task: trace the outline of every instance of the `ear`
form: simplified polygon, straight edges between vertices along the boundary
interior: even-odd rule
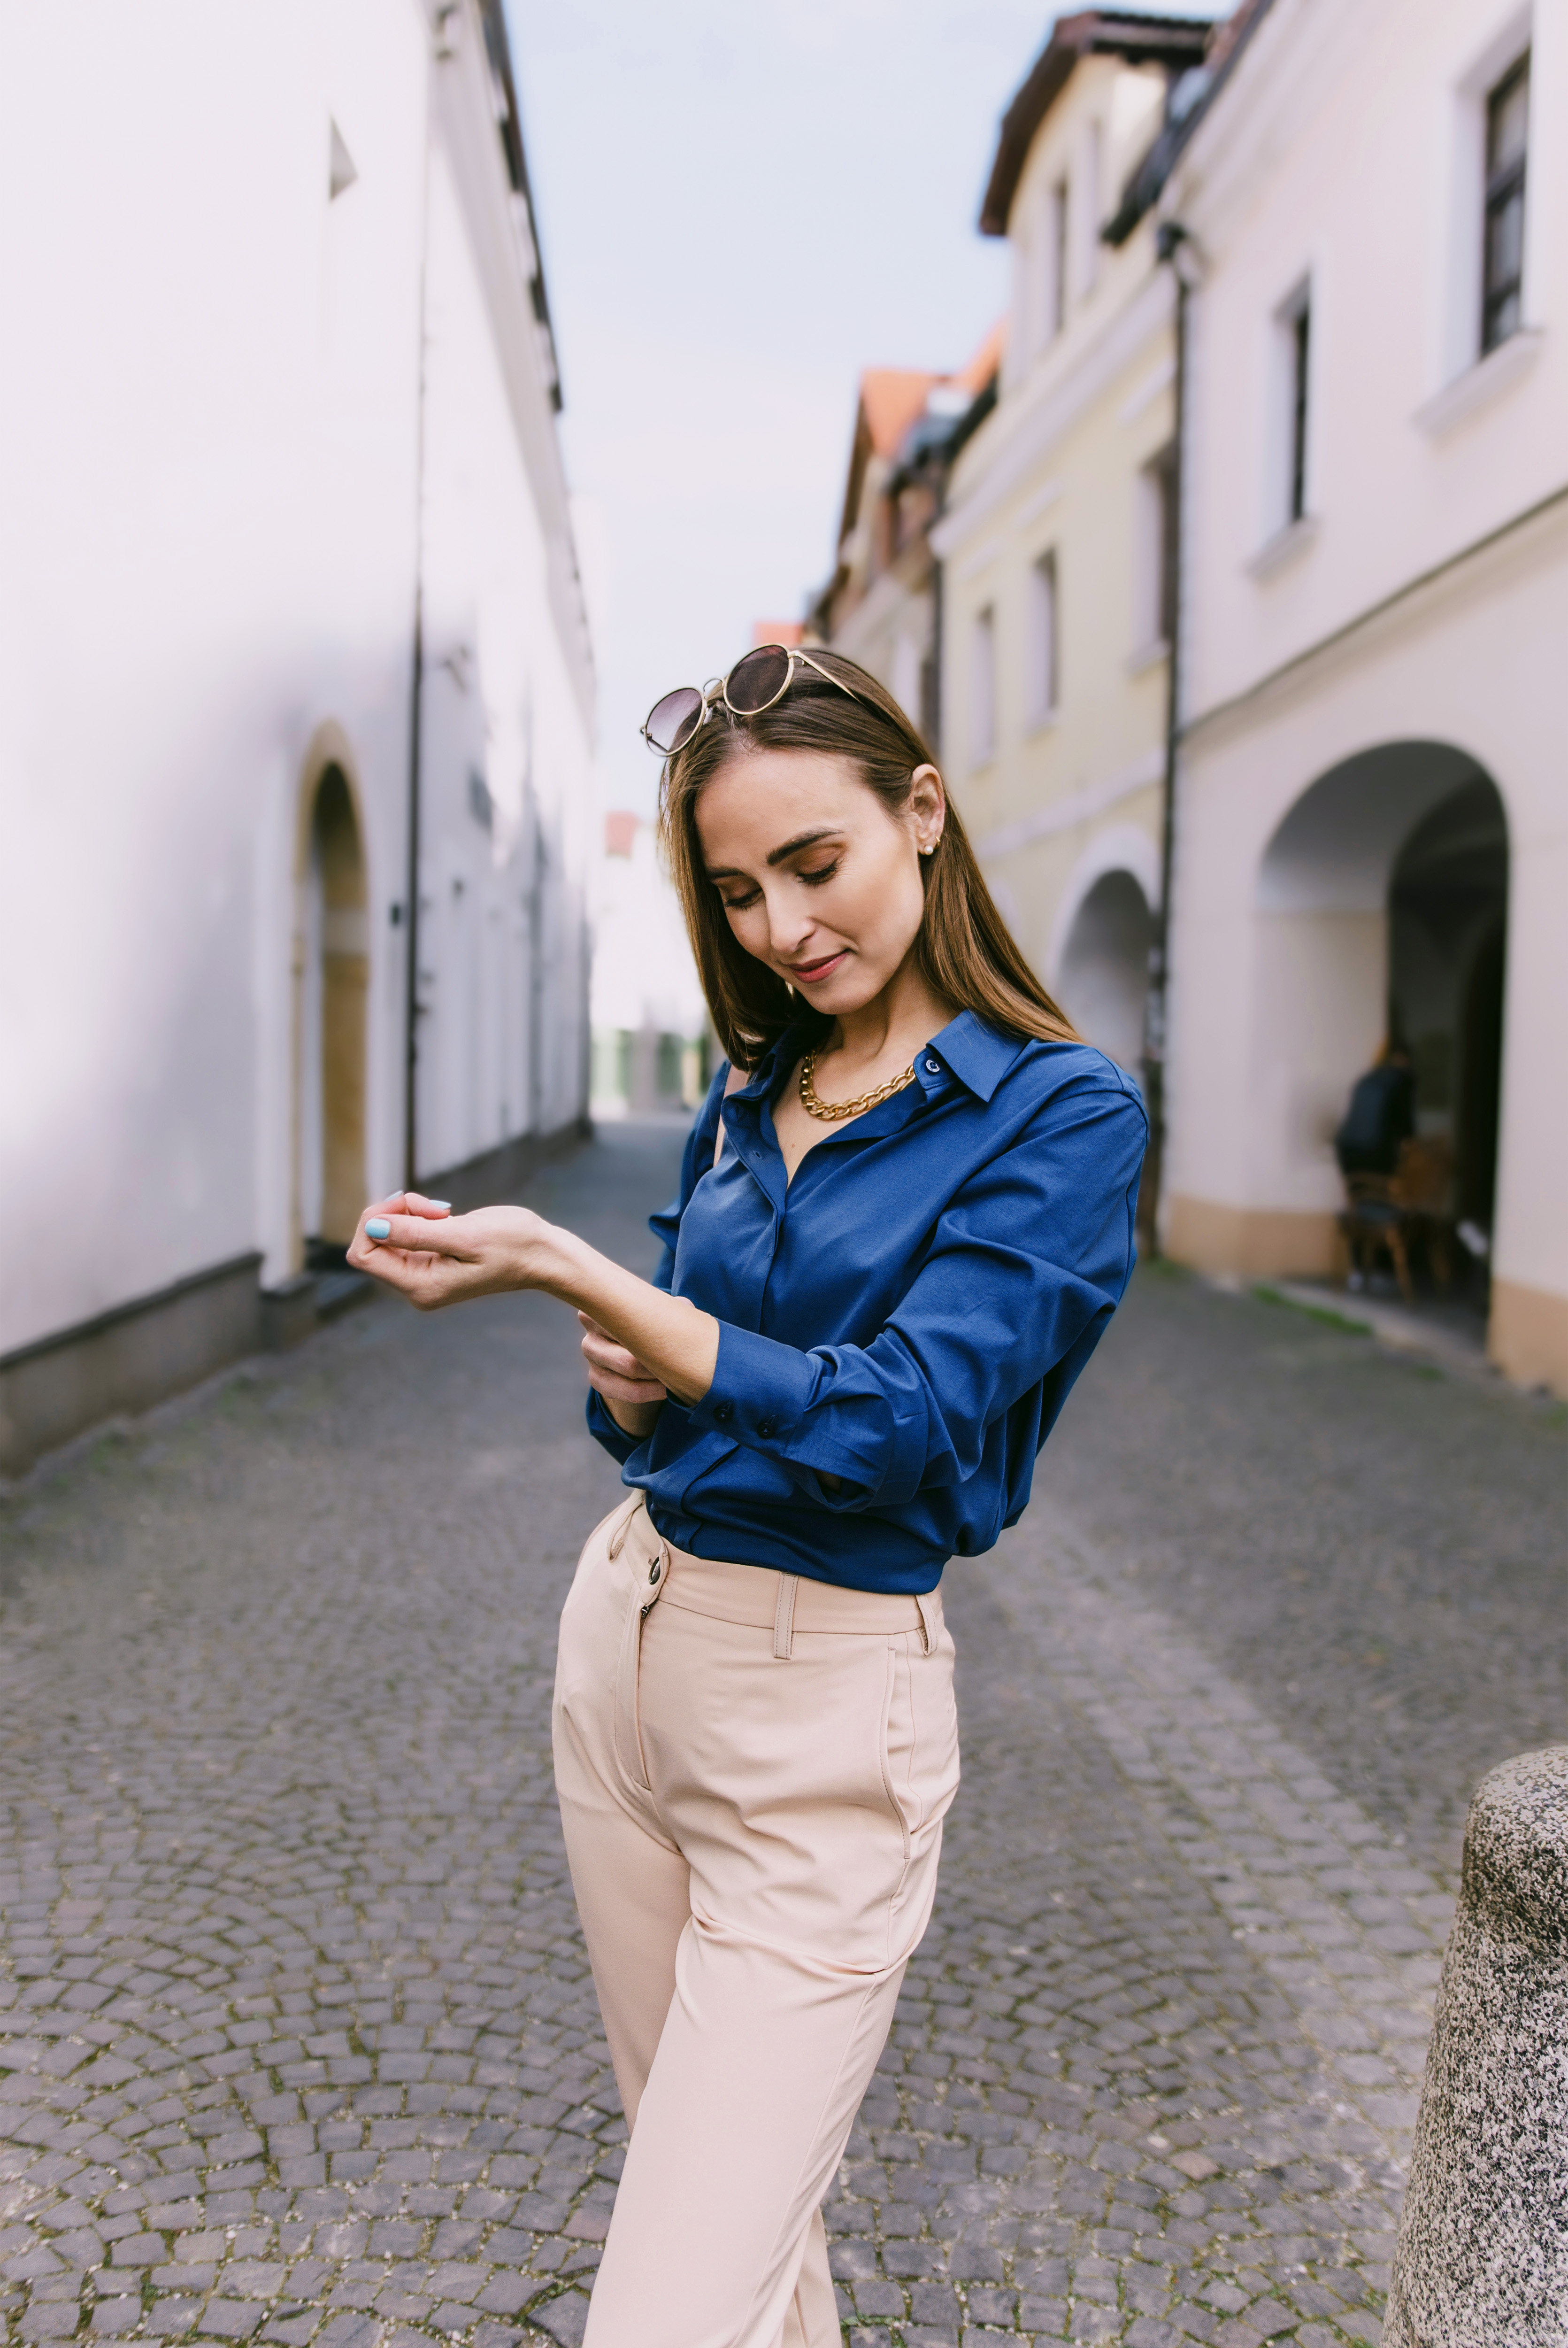
[[[945,788],[938,770],[927,762],[916,768],[911,778],[910,794],[906,805],[906,812],[915,834],[917,845],[921,854],[930,854],[939,839],[946,820],[947,806]]]

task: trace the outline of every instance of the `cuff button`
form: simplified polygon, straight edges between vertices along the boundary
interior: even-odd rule
[[[771,1438],[776,1431],[776,1422],[771,1418],[764,1418],[758,1424],[758,1433],[764,1438]]]
[[[733,1406],[727,1402],[722,1402],[715,1406],[712,1415],[715,1420],[721,1423],[727,1423],[733,1415]]]

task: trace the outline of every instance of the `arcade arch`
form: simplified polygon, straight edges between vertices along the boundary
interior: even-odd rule
[[[1509,860],[1506,815],[1495,784],[1473,757],[1451,744],[1406,740],[1359,752],[1325,773],[1297,798],[1273,834],[1259,865],[1249,1099],[1253,1102],[1251,1195],[1286,1207],[1335,1209],[1340,1196],[1331,1142],[1351,1086],[1388,1041],[1406,1047],[1415,1064],[1417,1130],[1448,1138],[1454,1157],[1453,1211],[1483,1241],[1490,1232],[1495,1189]]]
[[[1062,953],[1058,984],[1060,1001],[1080,1033],[1123,1068],[1137,1074],[1143,1058],[1150,948],[1153,936],[1153,915],[1140,882],[1122,867],[1102,873],[1082,898],[1074,915]]]
[[[1158,853],[1149,835],[1132,826],[1111,827],[1095,838],[1078,862],[1064,891],[1047,964],[1051,990],[1082,1035],[1135,1076],[1143,1063],[1150,950],[1155,934],[1153,904],[1158,891]]]

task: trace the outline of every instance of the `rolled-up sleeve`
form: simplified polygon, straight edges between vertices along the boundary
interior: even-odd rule
[[[835,1509],[897,1505],[925,1487],[962,1483],[979,1467],[989,1428],[1112,1314],[1132,1270],[1137,1187],[1148,1128],[1137,1096],[1102,1078],[1084,1076],[1045,1103],[1021,1136],[963,1183],[937,1220],[922,1266],[884,1327],[866,1345],[828,1345],[806,1350],[723,1323],[713,1385],[691,1414],[693,1427],[712,1428],[778,1461],[815,1498]]]
[[[652,1285],[668,1292],[671,1289],[681,1221],[701,1177],[712,1164],[721,1107],[730,1063],[722,1062],[685,1145],[679,1191],[670,1204],[649,1218],[649,1227],[662,1246],[661,1257],[652,1275]],[[589,1433],[622,1467],[646,1439],[632,1437],[619,1426],[600,1395],[590,1387],[587,1397],[586,1418]]]

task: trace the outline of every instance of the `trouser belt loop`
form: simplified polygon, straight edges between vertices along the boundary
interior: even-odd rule
[[[611,1561],[619,1559],[635,1517],[644,1503],[644,1494],[639,1489],[627,1503],[607,1541],[607,1553]]]
[[[792,1658],[794,1619],[799,1578],[787,1573],[780,1573],[774,1632],[774,1653],[775,1659],[787,1660]]]
[[[934,1652],[937,1643],[939,1601],[935,1591],[916,1596],[920,1617],[922,1650],[927,1655]]]

